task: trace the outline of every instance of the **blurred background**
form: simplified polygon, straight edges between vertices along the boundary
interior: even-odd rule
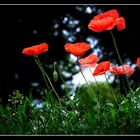
[[[140,78],[140,71],[136,67],[136,60],[140,55],[139,37],[140,31],[140,20],[139,22],[140,5],[0,5],[0,96],[1,102],[4,106],[7,101],[8,95],[12,93],[15,90],[20,90],[23,94],[28,96],[31,91],[35,99],[39,99],[44,94],[42,88],[46,86],[44,83],[41,73],[38,67],[34,61],[33,57],[23,55],[22,52],[23,48],[32,46],[44,42],[48,43],[49,47],[49,51],[38,56],[44,65],[45,69],[52,81],[56,89],[60,96],[62,96],[65,94],[64,87],[60,78],[56,83],[52,78],[53,66],[55,60],[58,64],[61,72],[65,80],[73,93],[75,88],[80,84],[81,80],[76,74],[79,72],[79,68],[77,64],[76,58],[72,55],[68,54],[64,49],[64,45],[69,42],[72,43],[84,41],[90,44],[92,48],[84,55],[86,56],[89,54],[93,53],[97,54],[101,61],[108,60],[116,64],[116,55],[111,37],[108,31],[105,31],[100,33],[96,33],[88,29],[88,25],[91,19],[96,15],[102,12],[113,9],[117,9],[120,15],[124,17],[126,21],[126,29],[121,31],[117,31],[116,26],[113,30],[114,35],[117,43],[120,54],[124,63],[129,64],[135,68],[135,73],[129,78],[132,88],[134,89],[139,86]],[[108,75],[108,78],[111,78],[112,85],[116,86],[115,85],[117,82],[114,77],[110,77],[113,75]],[[98,81],[103,81],[102,76]],[[76,80],[74,79],[76,76]]]

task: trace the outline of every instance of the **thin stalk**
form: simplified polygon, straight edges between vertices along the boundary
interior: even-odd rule
[[[119,104],[114,93],[114,90],[110,85],[106,76],[106,75],[105,73],[105,78],[107,83],[111,90],[116,103],[117,103],[118,107],[119,105]]]
[[[41,70],[41,72],[42,70],[44,74],[47,78],[49,82],[51,87],[58,99],[60,106],[62,107],[60,99],[54,87],[53,86],[51,81],[49,77],[45,71],[37,55],[36,60],[36,61],[38,65]]]
[[[127,90],[125,86],[123,76],[122,78],[120,77],[119,76],[117,68],[116,71],[117,75],[116,75],[119,81],[121,82],[122,80],[122,84],[126,94],[127,96]],[[121,89],[120,86],[119,88]],[[123,67],[123,66],[122,65],[122,67]],[[121,87],[121,84],[120,85]],[[130,89],[131,91],[131,88]]]
[[[122,66],[124,71],[126,70],[124,69],[122,60],[118,50],[116,41],[114,36],[111,30],[110,31],[110,32],[113,42],[117,55],[119,59],[120,63]],[[127,82],[127,86],[128,84],[129,89],[131,89],[129,83],[128,77],[125,75],[125,76]]]
[[[60,72],[58,64],[56,62],[57,69],[60,77],[65,87],[67,95],[69,94],[68,87],[62,76],[62,74]]]
[[[62,76],[61,71],[60,73],[59,67],[57,63],[55,63],[60,77],[65,87],[67,95],[68,99],[71,100],[70,98],[68,95],[69,94],[68,87]],[[73,103],[72,104],[70,100],[71,107],[72,106],[73,107],[74,106]]]
[[[89,87],[89,85],[81,69],[81,66],[79,65],[80,71],[88,87]],[[78,57],[77,57],[78,60]],[[79,63],[78,64],[79,64]]]
[[[96,78],[93,76],[94,79],[97,86],[98,86],[98,84]],[[90,67],[88,67],[90,71],[91,74],[93,75]],[[87,60],[86,63],[88,63]]]
[[[98,88],[99,90],[99,94],[100,92],[98,101],[100,105],[101,106],[100,100],[101,98],[101,92],[102,92],[101,88],[96,79],[95,76],[92,75]],[[92,74],[91,68],[89,66],[89,69],[91,73]]]
[[[94,79],[97,86],[98,86],[98,83],[95,77],[93,76]],[[89,66],[89,69],[92,75],[92,73],[91,68]]]
[[[123,77],[120,77],[120,82],[121,80],[124,87],[125,92],[127,93],[127,88],[126,90],[125,83]],[[131,91],[131,88],[130,89]],[[126,93],[126,95],[127,95],[127,94]]]
[[[87,81],[81,69],[81,67],[79,63],[78,62],[80,70],[80,71],[88,87],[88,90],[89,88],[92,93],[93,91]],[[99,109],[100,107],[100,105],[98,100],[96,96],[95,95],[96,101],[97,102]],[[77,59],[78,61],[78,56]]]
[[[47,82],[44,71],[40,65],[36,58],[37,58],[37,56],[33,57],[35,58],[35,61],[39,67],[42,73],[43,77],[44,80],[47,86],[48,90],[50,90],[50,88]]]

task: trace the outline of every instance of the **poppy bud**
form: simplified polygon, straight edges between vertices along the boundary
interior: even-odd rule
[[[58,75],[57,71],[53,71],[53,77],[55,82],[59,81],[58,80]]]
[[[54,65],[53,77],[55,82],[59,81],[58,80],[57,65],[57,62],[55,60]]]

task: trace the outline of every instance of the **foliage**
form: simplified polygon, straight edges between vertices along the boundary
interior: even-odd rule
[[[62,107],[60,107],[59,102],[52,96],[51,92],[49,92],[45,89],[46,96],[44,98],[46,99],[41,109],[39,109],[36,105],[32,105],[33,100],[32,96],[28,97],[24,97],[19,91],[14,91],[12,95],[10,96],[9,100],[9,104],[4,108],[0,105],[0,134],[12,134],[16,135],[22,134],[35,135],[33,134],[59,135],[64,134],[62,135],[93,134],[139,134],[140,118],[140,87],[135,91],[130,91],[126,97],[124,97],[120,94],[118,89],[114,89],[116,95],[119,100],[119,106],[117,106],[111,94],[112,90],[108,85],[104,84],[100,84],[100,87],[93,84],[89,85],[94,92],[89,92],[89,88],[83,86],[77,89],[73,100],[69,99],[65,97],[61,99]],[[95,95],[99,101],[99,107],[95,99]],[[22,100],[18,100],[20,96]],[[12,103],[12,106],[9,105]]]

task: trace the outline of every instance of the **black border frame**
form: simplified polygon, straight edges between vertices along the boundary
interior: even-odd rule
[[[140,0],[0,0],[0,4],[140,4]]]

